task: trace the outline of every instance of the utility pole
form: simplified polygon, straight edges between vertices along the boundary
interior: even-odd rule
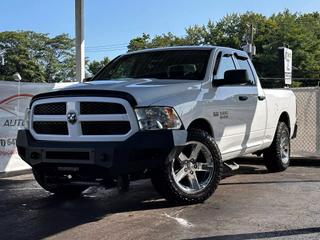
[[[256,48],[254,44],[254,33],[256,29],[254,28],[253,24],[249,24],[251,25],[248,25],[249,29],[249,32],[245,35],[246,45],[242,46],[242,49],[247,52],[251,60],[256,53]]]
[[[76,38],[76,79],[78,82],[82,82],[85,77],[85,58],[84,51],[85,47],[84,34],[84,0],[75,0],[75,22],[76,28],[75,26]]]
[[[252,59],[254,54],[255,54],[253,50],[253,47],[255,47],[254,44],[254,29],[253,24],[250,24],[250,28],[249,37],[250,52],[249,53],[250,59]]]

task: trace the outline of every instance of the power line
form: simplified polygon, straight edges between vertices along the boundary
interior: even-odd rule
[[[99,50],[112,49],[123,48],[127,48],[127,46],[119,46],[117,47],[110,47],[96,48],[89,48],[85,50]]]
[[[127,46],[125,45],[121,46],[117,46],[111,47],[106,47],[92,48],[86,48],[86,50],[101,50],[108,49],[123,48],[127,48]]]
[[[119,44],[109,44],[103,45],[89,46],[85,48],[89,50],[92,50],[99,49],[112,48],[127,47],[128,45],[128,43],[123,43]]]
[[[127,50],[127,47],[121,47],[117,48],[113,48],[99,49],[91,49],[85,51],[87,52],[103,52],[118,51]]]
[[[88,47],[93,47],[108,46],[113,46],[122,45],[126,45],[129,43],[114,43],[112,44],[106,44],[100,45],[90,46]]]
[[[85,48],[86,52],[89,53],[107,52],[120,51],[126,51],[127,49],[128,43],[115,43],[111,44],[107,44],[101,45],[89,46]]]

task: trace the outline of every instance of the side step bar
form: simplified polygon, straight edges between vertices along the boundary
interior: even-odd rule
[[[236,163],[232,161],[227,161],[229,162],[224,162],[224,165],[228,167],[230,170],[235,171],[233,170],[238,170],[240,166]]]

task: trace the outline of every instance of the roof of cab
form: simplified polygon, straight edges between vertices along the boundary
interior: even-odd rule
[[[211,50],[216,49],[223,50],[223,49],[235,52],[240,54],[241,55],[246,55],[246,53],[244,51],[237,49],[226,47],[217,46],[209,45],[205,45],[201,46],[178,46],[170,47],[152,48],[140,50],[135,51],[124,54],[124,55],[131,54],[147,52],[158,51],[177,50]]]

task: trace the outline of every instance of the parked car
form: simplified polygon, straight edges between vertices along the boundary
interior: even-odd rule
[[[248,154],[263,154],[266,167],[271,171],[284,171],[290,164],[290,139],[296,135],[296,97],[290,89],[262,89],[256,71],[247,54],[239,50],[215,46],[202,46],[200,47],[175,47],[143,50],[122,55],[114,59],[91,79],[83,83],[73,85],[62,90],[40,94],[33,97],[26,118],[26,129],[19,131],[17,141],[18,152],[22,159],[32,166],[35,178],[44,189],[57,194],[79,194],[89,186],[97,184],[111,185],[116,182],[125,188],[129,178],[150,177],[155,188],[163,197],[174,202],[192,203],[203,202],[212,195],[219,183],[225,163],[230,165],[230,160]]]

